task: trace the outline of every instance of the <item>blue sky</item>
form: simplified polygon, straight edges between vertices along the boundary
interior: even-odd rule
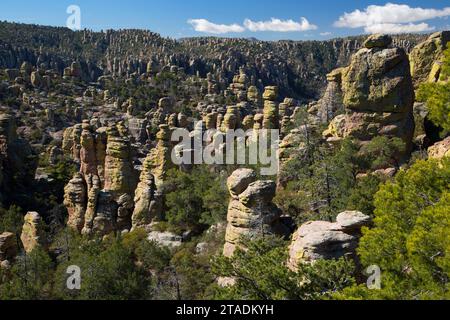
[[[129,28],[149,29],[162,35],[176,38],[207,35],[230,37],[254,37],[264,40],[290,39],[295,40],[322,39],[367,33],[374,33],[379,31],[397,33],[404,31],[421,32],[431,32],[450,28],[450,0],[375,1],[325,0],[229,0],[225,1],[209,0],[130,0],[126,1],[106,0],[39,0],[0,0],[0,20],[56,26],[65,26],[69,15],[66,11],[69,5],[79,5],[81,12],[81,27],[95,30]]]

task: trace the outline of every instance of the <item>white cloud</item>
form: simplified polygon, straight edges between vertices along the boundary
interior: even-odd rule
[[[200,32],[215,34],[236,33],[240,33],[245,31],[245,29],[241,26],[237,24],[226,25],[224,24],[216,24],[209,21],[205,19],[191,19],[187,22],[193,26],[195,31]]]
[[[414,22],[422,21],[450,16],[450,7],[439,9],[426,9],[418,7],[414,8],[407,5],[388,3],[384,6],[372,5],[368,6],[364,11],[356,10],[350,13],[344,13],[334,25],[338,27],[359,28],[363,27],[366,32],[371,33],[380,33],[378,32],[389,33],[416,32],[429,31],[435,28],[425,23],[414,24]]]
[[[253,32],[263,31],[286,32],[295,32],[313,30],[317,29],[316,25],[310,23],[306,18],[302,17],[299,23],[291,19],[287,20],[283,20],[272,17],[270,21],[253,21],[247,18],[244,22],[244,26],[249,30]]]
[[[393,34],[404,33],[411,33],[420,32],[431,31],[435,29],[435,27],[430,26],[426,23],[422,23],[418,24],[408,23],[410,24],[376,24],[369,26],[365,27],[365,31],[369,33],[389,33]]]
[[[319,34],[322,36],[328,36],[333,34],[330,32],[323,32]]]

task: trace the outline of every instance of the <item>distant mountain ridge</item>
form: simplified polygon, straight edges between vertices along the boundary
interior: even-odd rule
[[[362,47],[365,36],[339,38],[323,41],[292,41],[288,40],[276,41],[263,41],[256,39],[243,39],[208,37],[186,38],[177,40],[163,37],[151,31],[135,29],[97,32],[86,30],[74,32],[67,28],[0,22],[0,68],[18,68],[25,60],[36,66],[55,69],[61,72],[74,61],[80,62],[85,80],[96,81],[99,76],[111,74],[126,77],[134,73],[144,73],[150,61],[159,66],[174,65],[182,68],[188,73],[205,77],[209,73],[226,78],[231,82],[234,76],[242,70],[256,79],[261,79],[262,85],[279,85],[281,95],[307,100],[318,98],[326,83],[326,74],[337,67],[347,65],[352,54]],[[428,37],[424,34],[406,34],[394,36],[394,45],[402,47],[408,52],[416,45]]]

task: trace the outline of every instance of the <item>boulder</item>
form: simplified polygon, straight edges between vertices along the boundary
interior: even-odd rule
[[[442,159],[445,157],[450,157],[450,137],[447,137],[447,138],[435,144],[428,149],[428,157],[432,159]]]
[[[248,186],[253,182],[255,182],[257,177],[255,172],[251,169],[239,169],[234,171],[227,180],[228,189],[232,197],[236,198],[247,189]]]
[[[289,248],[289,257],[288,264],[289,268],[295,271],[300,263],[312,263],[318,260],[323,260],[338,259],[342,257],[346,257],[356,259],[356,249],[358,245],[362,227],[370,225],[372,219],[360,212],[352,211],[347,211],[338,215],[337,222],[333,223],[324,221],[314,221],[303,224],[293,235],[291,244]]]
[[[364,43],[364,47],[369,49],[376,48],[386,48],[390,45],[392,44],[392,39],[389,35],[383,34],[376,34],[369,36]]]

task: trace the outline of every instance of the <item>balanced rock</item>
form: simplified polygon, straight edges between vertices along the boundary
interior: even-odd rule
[[[289,259],[288,264],[289,268],[295,271],[300,263],[311,263],[318,260],[323,260],[338,259],[342,257],[347,257],[356,259],[355,251],[358,245],[362,227],[370,225],[371,221],[370,217],[365,215],[360,212],[349,211],[338,214],[337,222],[333,223],[324,221],[316,221],[305,223],[294,233],[291,244],[289,248]]]
[[[414,131],[414,118],[413,114],[414,92],[410,71],[408,58],[404,50],[399,48],[375,48],[371,49],[363,48],[356,53],[352,58],[350,66],[342,70],[342,89],[343,103],[346,113],[335,118],[330,125],[329,129],[323,134],[327,137],[338,138],[351,138],[362,143],[369,141],[378,136],[382,135],[391,138],[398,137],[406,143],[405,154],[409,153],[412,147],[412,142]]]
[[[243,246],[242,238],[254,238],[266,234],[271,234],[286,235],[289,231],[280,221],[281,212],[272,201],[275,195],[276,184],[271,181],[255,181],[256,175],[252,170],[246,169],[239,169],[232,174],[228,180],[227,184],[232,198],[229,203],[227,219],[227,227],[223,254],[228,257],[232,256],[237,246]]]
[[[278,88],[273,86],[265,87],[265,91],[263,96],[264,100],[264,108],[263,115],[264,113],[263,126],[264,129],[280,129],[279,118],[279,106],[276,101],[278,97]]]

